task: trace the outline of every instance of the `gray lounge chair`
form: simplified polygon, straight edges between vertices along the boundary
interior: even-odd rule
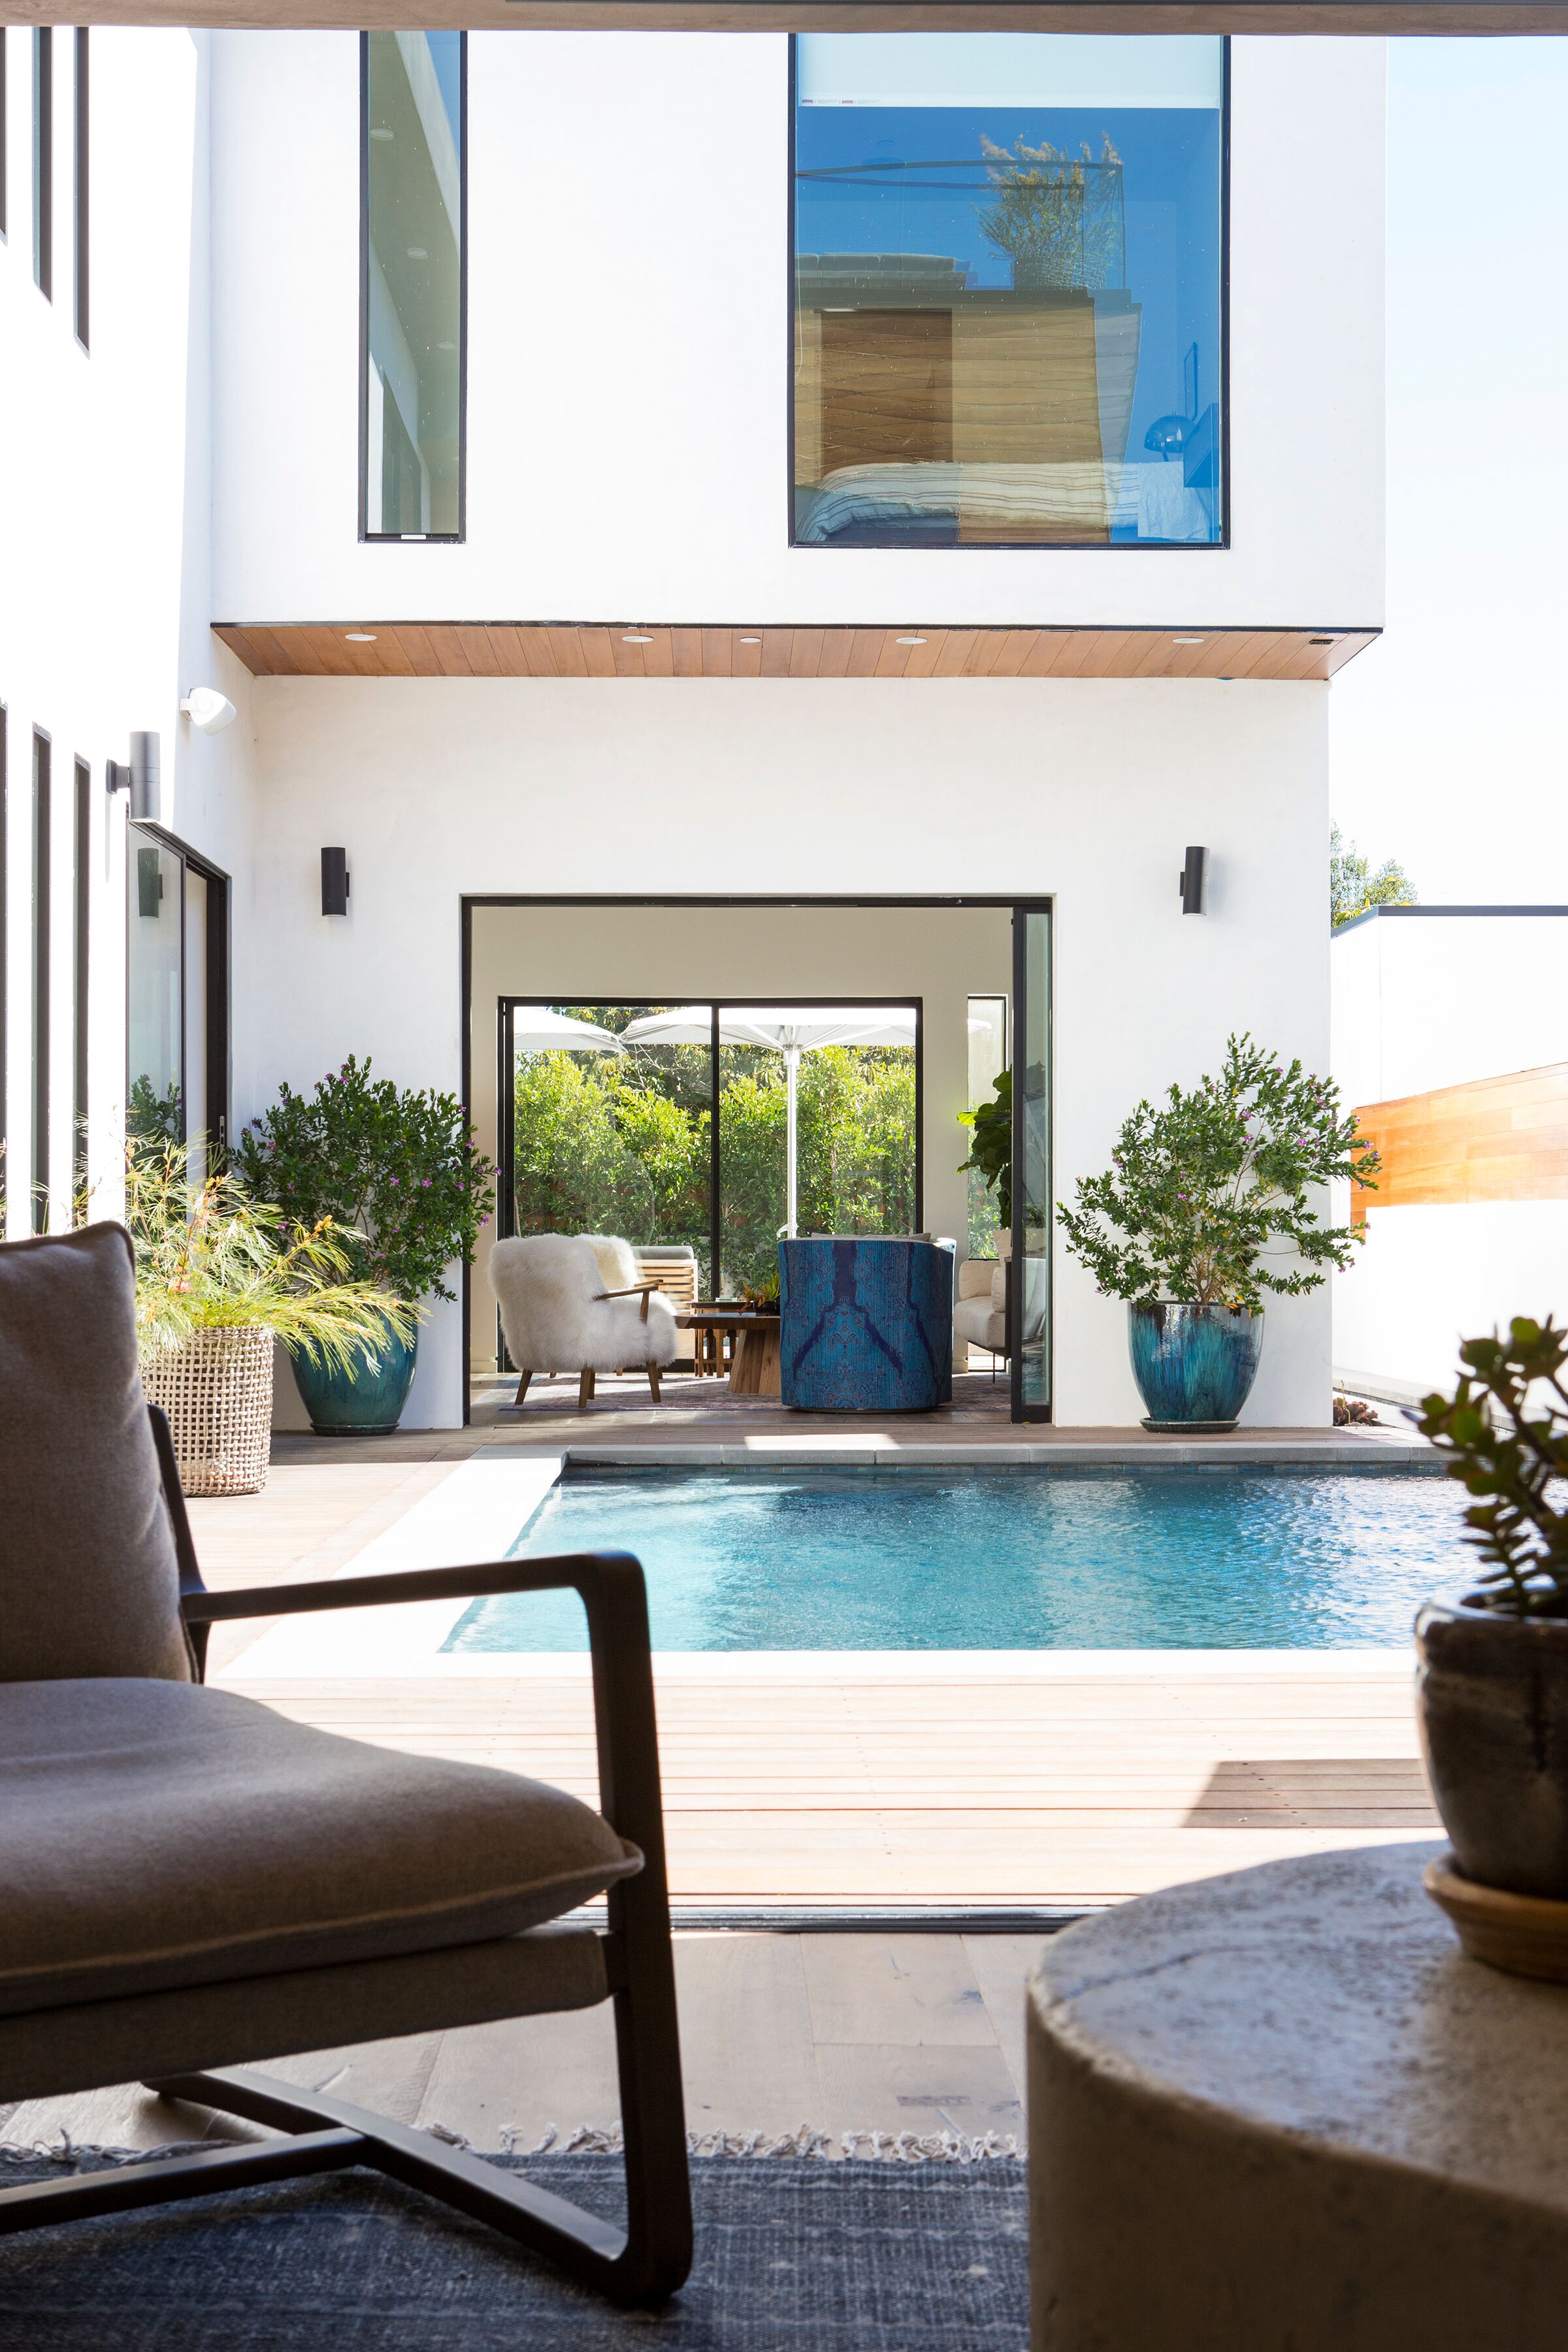
[[[156,2204],[314,2171],[371,2166],[493,2225],[620,2303],[657,2303],[680,2284],[690,2264],[690,2215],[646,1597],[638,1563],[609,1552],[216,1593],[202,1586],[163,1415],[146,1408],[137,1371],[132,1254],[123,1230],[109,1224],[0,1246],[0,2100],[51,2095],[134,2079],[288,2135],[0,2192],[0,2232]],[[562,1587],[580,1593],[589,1620],[602,1810],[500,1770],[387,1751],[306,1727],[201,1680],[209,1626],[221,1620]],[[625,2231],[470,2154],[338,2101],[237,2066],[239,2061],[591,2005],[615,2001],[629,2213]],[[607,1927],[549,1924],[605,1891]]]

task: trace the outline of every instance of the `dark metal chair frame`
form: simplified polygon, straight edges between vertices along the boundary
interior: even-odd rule
[[[624,2305],[657,2305],[679,2289],[690,2270],[692,2227],[646,1588],[640,1564],[628,1554],[606,1552],[212,1592],[201,1579],[166,1418],[149,1408],[179,1562],[182,1612],[198,1675],[204,1677],[208,1633],[213,1622],[400,1602],[573,1589],[587,1612],[602,1813],[645,1856],[643,1871],[609,1887],[604,1954],[615,2011],[628,2219],[625,2231],[482,2158],[360,2108],[244,2068],[162,2077],[145,2087],[165,2096],[201,2103],[289,2136],[238,2147],[219,2147],[0,2192],[0,2234],[359,2165],[383,2172],[479,2220],[552,2261],[581,2283]]]

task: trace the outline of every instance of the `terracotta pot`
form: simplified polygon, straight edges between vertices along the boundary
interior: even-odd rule
[[[1452,1599],[1426,1603],[1416,1618],[1418,1722],[1433,1794],[1463,1874],[1483,1885],[1524,1895],[1568,1901],[1568,1619],[1516,1620]]]

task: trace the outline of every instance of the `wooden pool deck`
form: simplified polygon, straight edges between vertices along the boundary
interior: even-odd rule
[[[664,1657],[658,1664],[658,1701],[674,1899],[684,1912],[970,1913],[1077,1909],[1280,1855],[1432,1833],[1404,1659],[1385,1653],[1131,1653]],[[358,1445],[285,1436],[261,1496],[192,1506],[203,1568],[215,1585],[336,1574],[478,1451],[493,1446],[710,1461],[743,1444],[747,1460],[998,1458],[996,1449],[1066,1463],[1171,1454],[1142,1432],[1016,1430],[1000,1414],[849,1432],[765,1411],[730,1415],[716,1400],[710,1411],[674,1417],[630,1411],[557,1412]],[[567,1659],[511,1674],[394,1675],[247,1672],[260,1626],[226,1630],[214,1672],[300,1718],[389,1745],[500,1764],[594,1795],[593,1744],[585,1672]],[[1394,1463],[1415,1454],[1395,1433],[1257,1431],[1226,1447],[1229,1459]]]

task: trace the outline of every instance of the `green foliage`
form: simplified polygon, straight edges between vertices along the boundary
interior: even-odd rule
[[[1468,1340],[1458,1350],[1465,1370],[1451,1399],[1435,1391],[1423,1402],[1417,1426],[1447,1456],[1446,1470],[1479,1499],[1464,1514],[1475,1544],[1488,1565],[1472,1601],[1501,1615],[1517,1618],[1568,1616],[1568,1390],[1563,1383],[1568,1336],[1548,1319],[1513,1318],[1507,1336]]]
[[[373,1081],[370,1061],[351,1057],[306,1097],[283,1085],[276,1105],[245,1129],[234,1152],[234,1168],[256,1199],[272,1202],[291,1220],[310,1225],[326,1219],[336,1230],[354,1275],[412,1302],[431,1293],[450,1300],[443,1272],[454,1259],[471,1264],[479,1228],[493,1207],[494,1166],[476,1150],[465,1109],[451,1094],[400,1089],[390,1080]]]
[[[143,1073],[132,1083],[127,1101],[125,1129],[128,1140],[155,1151],[163,1145],[182,1140],[184,1118],[180,1087],[173,1083],[163,1096],[156,1092],[149,1076]]]
[[[1086,143],[1076,160],[1047,141],[1033,148],[1020,135],[1011,152],[981,133],[981,148],[987,160],[987,178],[999,194],[988,208],[976,207],[976,220],[985,238],[1013,260],[1015,287],[1101,289],[1121,260],[1123,224],[1121,161],[1108,134],[1102,134],[1102,154],[1097,163]]]
[[[416,1320],[412,1308],[350,1273],[350,1250],[356,1238],[324,1219],[308,1228],[291,1222],[273,1204],[251,1199],[235,1177],[221,1173],[195,1187],[187,1178],[185,1147],[175,1141],[155,1148],[132,1140],[126,1147],[126,1223],[135,1252],[138,1344],[144,1357],[174,1351],[202,1328],[260,1327],[272,1330],[295,1352],[353,1374],[392,1338],[410,1339]]]
[[[697,1250],[705,1289],[712,1286],[710,1199],[711,1100],[707,1046],[637,1050],[622,1057],[557,1051],[518,1055],[513,1080],[516,1231],[614,1232],[635,1243],[683,1243]],[[829,1047],[805,1055],[797,1081],[797,1180],[802,1230],[908,1231],[914,1220],[914,1078],[911,1055],[891,1049]],[[725,1046],[721,1052],[721,1269],[724,1289],[763,1286],[776,1275],[776,1236],[785,1215],[786,1091],[781,1057],[763,1048]],[[608,1026],[605,1008],[584,1007],[583,1013]]]
[[[1331,828],[1330,849],[1331,908],[1332,927],[1336,929],[1373,907],[1385,904],[1417,904],[1417,893],[1397,861],[1390,857],[1373,872],[1369,860],[1358,853],[1353,843],[1346,844],[1336,823]]]
[[[1165,1299],[1260,1311],[1265,1291],[1295,1297],[1321,1286],[1329,1265],[1349,1267],[1359,1235],[1352,1229],[1321,1227],[1307,1196],[1331,1181],[1352,1178],[1370,1189],[1380,1162],[1351,1116],[1342,1117],[1335,1085],[1304,1072],[1299,1060],[1285,1067],[1245,1035],[1228,1039],[1223,1070],[1187,1091],[1173,1085],[1160,1110],[1143,1100],[1121,1129],[1110,1172],[1079,1181],[1077,1205],[1058,1210],[1068,1248],[1090,1268],[1101,1293],[1145,1306]],[[1289,1273],[1268,1272],[1260,1262],[1280,1244],[1300,1261]]]
[[[972,1152],[957,1171],[976,1171],[983,1176],[987,1191],[994,1189],[1001,1225],[1010,1228],[1012,1220],[1011,1179],[1012,1137],[1012,1081],[1010,1069],[1002,1071],[994,1081],[994,1100],[958,1115],[959,1122],[973,1129]]]

